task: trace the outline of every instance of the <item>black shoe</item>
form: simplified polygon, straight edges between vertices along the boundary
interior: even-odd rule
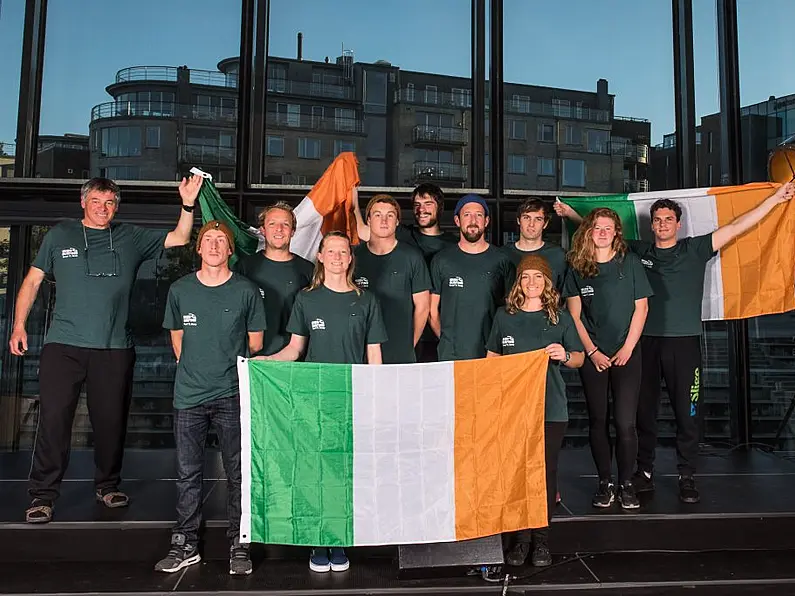
[[[650,492],[655,490],[655,487],[652,473],[643,471],[639,469],[632,475],[632,483],[636,493]]]
[[[679,495],[680,501],[690,504],[694,504],[700,502],[700,495],[695,485],[695,481],[693,477],[680,475],[679,478]]]
[[[168,573],[173,573],[201,561],[201,556],[196,545],[187,543],[185,534],[176,533],[172,535],[171,548],[166,557],[160,560],[155,566],[155,570]]]
[[[533,567],[549,567],[552,563],[552,558],[548,546],[548,528],[544,528],[539,530],[533,531],[533,548],[531,560]]]
[[[611,506],[615,500],[615,486],[611,480],[600,480],[599,487],[592,500],[592,506],[599,508],[607,508]]]
[[[229,571],[229,575],[247,575],[251,574],[253,568],[249,553],[249,545],[240,543],[238,539],[235,539],[230,548]]]
[[[626,481],[621,484],[619,494],[619,501],[622,508],[628,510],[638,509],[640,507],[640,503],[636,494],[632,481]]]
[[[520,566],[524,565],[530,550],[530,546],[528,542],[522,541],[518,541],[514,546],[505,556],[505,561],[508,566],[520,567]]]

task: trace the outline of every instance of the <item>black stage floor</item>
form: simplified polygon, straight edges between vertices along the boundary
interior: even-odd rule
[[[672,450],[659,450],[656,493],[643,498],[639,512],[625,512],[616,507],[606,511],[591,508],[590,499],[597,480],[588,449],[563,450],[560,462],[561,505],[552,521],[551,542],[555,565],[541,572],[530,567],[505,570],[514,575],[507,590],[513,594],[564,590],[582,594],[762,594],[795,594],[795,461],[760,451],[732,451],[703,448],[698,481],[703,501],[696,505],[680,504],[676,491],[675,455]],[[126,456],[123,488],[131,495],[131,507],[125,510],[108,510],[93,502],[91,451],[76,451],[56,508],[55,522],[39,528],[22,523],[27,500],[25,481],[29,469],[30,453],[1,453],[0,462],[0,594],[220,592],[237,591],[301,594],[328,592],[355,594],[451,592],[478,594],[502,593],[503,584],[489,584],[479,577],[441,577],[430,572],[425,579],[398,579],[397,550],[391,547],[350,549],[352,569],[342,574],[313,574],[307,569],[306,549],[255,545],[255,573],[246,578],[232,578],[227,573],[225,529],[225,481],[216,453],[208,458],[205,486],[204,563],[171,576],[155,574],[151,566],[167,550],[175,497],[173,452],[129,451]]]

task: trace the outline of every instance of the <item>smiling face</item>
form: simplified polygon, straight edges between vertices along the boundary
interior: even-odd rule
[[[377,238],[383,239],[394,238],[398,223],[398,212],[392,204],[382,202],[378,202],[371,206],[368,218],[368,224],[370,228],[371,235]]]
[[[213,267],[217,267],[227,262],[232,253],[227,236],[222,230],[207,230],[203,235],[198,249],[198,253],[201,257],[203,263]]]
[[[594,223],[592,234],[594,245],[598,248],[610,248],[616,235],[616,229],[614,221],[608,217],[597,217]]]
[[[439,209],[436,200],[428,194],[416,195],[413,200],[413,210],[416,223],[419,228],[430,228],[438,225],[438,213]]]
[[[350,244],[346,238],[332,236],[325,239],[322,247],[317,256],[319,262],[323,264],[325,274],[345,275],[352,261],[352,257]]]
[[[90,227],[103,228],[108,226],[117,212],[118,206],[115,193],[111,191],[100,191],[92,190],[87,193],[85,197],[81,199],[81,205],[84,211],[84,218]]]
[[[518,222],[522,239],[535,242],[541,239],[544,230],[547,226],[548,222],[543,211],[526,211],[518,218]]]
[[[681,222],[677,220],[676,214],[672,209],[666,208],[658,208],[653,212],[651,226],[656,240],[663,242],[676,240],[677,234],[681,227]]]
[[[277,250],[282,250],[288,248],[295,231],[293,228],[293,221],[290,213],[281,209],[272,209],[267,212],[260,228],[264,236],[267,247]]]
[[[543,273],[540,271],[532,269],[527,269],[522,272],[520,279],[521,289],[526,299],[537,299],[541,297],[546,287],[546,279]]]
[[[486,227],[489,222],[489,218],[485,213],[483,206],[478,203],[468,203],[462,207],[459,213],[455,218],[455,222],[464,237],[468,242],[473,243],[477,242],[483,237]]]

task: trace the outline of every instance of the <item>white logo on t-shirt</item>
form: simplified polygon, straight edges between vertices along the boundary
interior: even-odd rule
[[[325,321],[319,318],[314,320],[311,323],[311,329],[314,330],[325,330]]]
[[[363,276],[360,276],[354,280],[355,284],[360,288],[364,289],[369,287],[369,279]]]
[[[453,287],[462,288],[464,287],[464,283],[463,279],[459,276],[454,276],[456,277],[450,277],[448,283],[449,287]]]
[[[585,286],[581,288],[580,292],[582,296],[593,296],[594,294],[594,288],[591,286]]]
[[[653,268],[654,263],[653,262],[653,261],[646,259],[641,259],[641,263],[647,268]]]
[[[75,248],[66,248],[61,251],[61,255],[63,259],[70,258],[76,258],[80,255],[79,254],[78,250]]]
[[[266,294],[265,295],[265,290],[263,288],[259,288],[259,292],[260,292],[262,298],[264,299]]]
[[[197,326],[197,316],[193,313],[189,313],[183,316],[183,326]]]
[[[515,341],[513,337],[511,336],[506,336],[502,338],[502,346],[505,347],[514,347],[515,345]]]

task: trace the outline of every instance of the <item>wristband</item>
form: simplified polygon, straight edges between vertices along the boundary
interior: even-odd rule
[[[589,358],[599,350],[598,346],[597,348],[596,346],[593,350],[587,353],[587,357]]]
[[[188,205],[182,204],[182,209],[187,212],[190,213],[191,213],[194,211],[195,207],[195,205]]]

